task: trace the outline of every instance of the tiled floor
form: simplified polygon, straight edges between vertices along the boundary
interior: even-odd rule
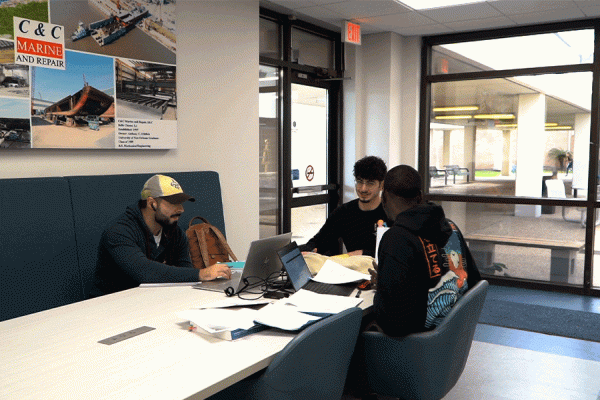
[[[467,365],[457,385],[443,400],[488,399],[517,399],[521,400],[538,399],[551,399],[596,400],[600,399],[600,343],[585,341],[480,324],[477,329]],[[600,299],[560,293],[555,293],[496,286],[490,286],[487,297],[498,299],[584,311],[600,313]]]
[[[600,343],[572,339],[480,324],[477,329],[467,365],[458,382],[444,400],[596,400],[600,400]],[[600,299],[573,295],[495,286],[490,286],[487,297],[591,312],[600,313]],[[600,338],[600,326],[597,332]]]

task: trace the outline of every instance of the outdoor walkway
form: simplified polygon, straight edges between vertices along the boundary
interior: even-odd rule
[[[515,205],[496,203],[455,203],[443,202],[442,204],[448,217],[457,223],[465,235],[475,234],[524,238],[572,241],[585,241],[585,229],[580,225],[581,210],[575,207],[568,209],[566,215],[568,221],[564,220],[562,214],[562,207],[544,207],[540,217],[515,217]],[[497,245],[495,249],[495,262],[506,265],[505,269],[495,274],[544,281],[550,280],[550,250],[541,248]],[[432,184],[431,193],[441,193],[502,196],[514,196],[514,179],[496,178],[468,182],[464,181],[453,185],[444,185],[443,178],[436,178]],[[583,284],[583,272],[584,254],[582,249],[577,255],[569,283]],[[595,249],[597,253],[595,263],[600,264],[600,232],[597,228]],[[593,286],[600,286],[600,267],[598,273],[594,274]],[[564,180],[567,196],[571,196],[570,179]],[[479,266],[484,268],[489,266]]]

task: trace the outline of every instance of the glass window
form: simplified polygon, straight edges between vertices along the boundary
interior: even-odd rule
[[[456,194],[537,197],[546,197],[545,179],[560,179],[564,181],[567,196],[577,198],[572,189],[587,190],[587,181],[589,158],[592,72],[581,73],[553,74],[496,79],[469,80],[435,83],[431,85],[432,98],[429,152],[430,178],[430,193],[449,193]],[[571,169],[567,168],[572,160]]]
[[[281,59],[281,50],[279,30],[279,25],[275,22],[262,18],[261,17],[260,22],[259,40],[260,44],[259,55],[277,59]]]
[[[443,74],[469,72],[485,70],[498,70],[593,63],[594,32],[591,28],[586,30],[569,31],[495,39],[441,45],[432,47],[433,61],[433,74]]]
[[[327,89],[298,84],[292,84],[292,122],[291,133],[292,151],[291,155],[292,171],[292,183],[294,188],[324,185],[328,184],[328,154],[327,150],[328,136],[328,93]],[[307,193],[295,193],[293,197],[299,197]],[[311,196],[322,192],[310,191]]]
[[[292,28],[292,50],[291,61],[299,64],[330,69],[334,69],[334,41],[296,28]]]
[[[532,280],[583,285],[583,279],[585,231],[581,224],[581,209],[573,207],[567,211],[567,219],[563,218],[562,213],[547,214],[540,217],[519,216],[514,213],[516,205],[493,203],[495,204],[473,203],[443,202],[442,205],[448,218],[455,222],[461,230],[477,265],[482,275],[503,276]]]
[[[327,219],[327,212],[328,208],[327,204],[319,204],[311,206],[291,208],[291,230],[293,233],[293,238],[299,245],[307,243],[321,228]]]

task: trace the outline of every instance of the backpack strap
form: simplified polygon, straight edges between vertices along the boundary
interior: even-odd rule
[[[208,252],[208,248],[206,243],[206,239],[205,230],[203,229],[194,229],[195,233],[197,237],[201,255],[204,263],[205,268],[210,266],[209,261]]]
[[[195,216],[189,221],[188,228],[192,226],[194,220],[199,219],[203,221],[203,222],[208,224],[209,222],[203,217],[199,216]]]
[[[233,261],[238,261],[237,258],[231,249],[221,231],[217,228],[212,225],[209,225],[210,228],[212,232],[216,235],[220,242],[224,247],[228,254],[232,257]]]

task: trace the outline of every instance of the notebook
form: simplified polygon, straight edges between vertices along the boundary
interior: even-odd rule
[[[288,275],[290,281],[295,291],[303,289],[322,294],[330,294],[342,296],[348,296],[353,292],[356,287],[356,283],[340,285],[336,285],[313,281],[310,270],[302,254],[295,241],[276,251]]]
[[[193,286],[197,289],[224,292],[228,295],[233,295],[238,293],[248,287],[253,287],[262,284],[265,279],[274,277],[277,273],[281,271],[282,265],[276,252],[283,246],[287,245],[291,239],[291,233],[292,232],[258,240],[251,243],[243,269],[232,269],[232,275],[231,279],[218,278],[212,281],[203,281]]]

